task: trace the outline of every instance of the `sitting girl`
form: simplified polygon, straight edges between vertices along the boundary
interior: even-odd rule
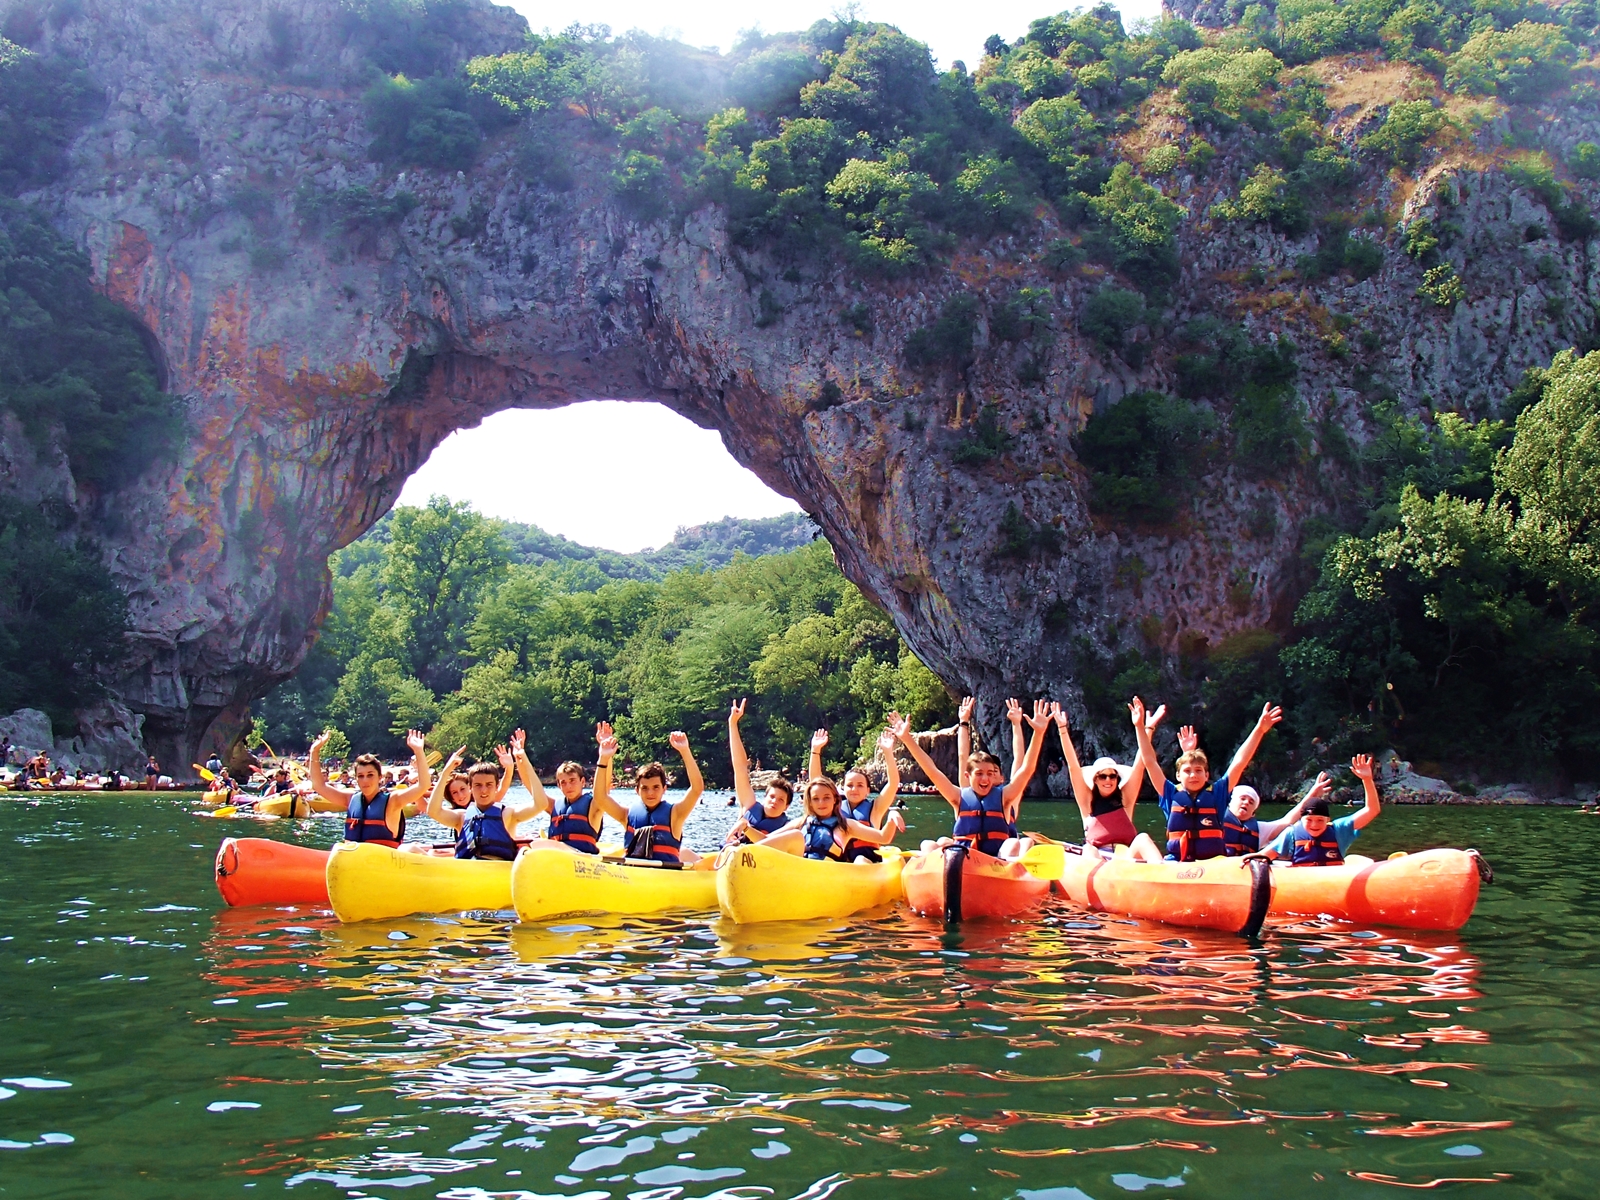
[[[804,789],[804,819],[768,836],[763,842],[775,849],[817,860],[828,859],[845,863],[848,847],[855,841],[879,847],[891,841],[896,831],[892,826],[882,830],[847,817],[841,810],[840,795],[835,784],[827,778],[815,777],[808,780]],[[868,861],[858,856],[854,862]]]

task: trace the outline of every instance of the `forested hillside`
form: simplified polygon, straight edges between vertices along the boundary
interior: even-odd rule
[[[528,526],[509,526],[438,498],[425,508],[399,508],[361,539],[333,557],[334,605],[318,645],[297,676],[258,704],[258,732],[279,750],[300,747],[325,726],[337,727],[353,747],[398,754],[404,729],[423,727],[435,746],[467,745],[481,755],[516,727],[526,728],[534,761],[547,770],[566,758],[592,758],[594,723],[614,720],[627,758],[641,761],[663,755],[670,730],[689,731],[710,779],[727,780],[725,713],[732,697],[752,698],[745,736],[752,755],[793,769],[803,761],[813,728],[831,726],[830,760],[836,768],[853,761],[862,742],[876,736],[888,711],[897,707],[923,724],[954,719],[943,685],[908,651],[891,625],[836,569],[827,542],[812,539],[804,517],[722,522],[686,531],[661,550],[633,556],[596,553]],[[791,545],[802,538],[803,546],[750,558],[737,547]],[[703,563],[663,571],[658,562],[702,553]]]

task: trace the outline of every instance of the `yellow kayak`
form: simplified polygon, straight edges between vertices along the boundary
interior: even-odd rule
[[[722,912],[738,924],[841,917],[903,899],[901,873],[905,857],[894,847],[882,848],[883,863],[856,862],[846,863],[810,859],[773,849],[758,843],[728,850],[716,874],[716,894]]]
[[[558,916],[583,913],[650,914],[673,910],[713,910],[717,908],[717,877],[713,871],[664,868],[613,861],[547,843],[531,845],[518,856],[511,874],[511,898],[520,920],[535,921]]]
[[[511,862],[454,858],[453,854],[403,850],[371,844],[341,842],[330,851],[326,871],[329,900],[336,916],[343,922],[381,920],[414,914],[509,909],[511,905]]]

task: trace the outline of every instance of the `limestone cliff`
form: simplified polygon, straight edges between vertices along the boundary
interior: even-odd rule
[[[1119,647],[1196,648],[1288,622],[1304,521],[1340,503],[1340,467],[1314,443],[1304,464],[1279,481],[1216,464],[1189,508],[1165,529],[1115,528],[1091,516],[1072,440],[1089,416],[1137,388],[1173,386],[1174,356],[1158,342],[1136,370],[1079,332],[1076,316],[1104,273],[1092,266],[1047,271],[1044,249],[1064,234],[1047,208],[1022,233],[957,245],[948,267],[867,287],[837,264],[792,282],[761,255],[731,246],[723,212],[709,206],[678,220],[634,221],[613,200],[603,161],[580,162],[571,191],[547,191],[521,169],[511,140],[491,141],[470,172],[389,171],[369,159],[361,86],[336,0],[81,0],[67,24],[36,23],[33,49],[82,61],[106,93],[106,113],[78,138],[63,181],[27,197],[90,252],[98,287],[141,317],[159,345],[169,388],[187,400],[189,436],[178,462],[154,468],[124,495],[105,553],[134,602],[136,659],[116,688],[164,762],[188,763],[237,736],[250,701],[297,667],[329,602],[326,554],[354,539],[392,504],[405,480],[444,436],[497,410],[605,397],[657,401],[720,433],[732,454],[821,523],[847,575],[885,606],[917,653],[952,685],[977,694],[995,731],[1003,696],[1047,692],[1072,702],[1091,657]],[[1590,334],[1596,245],[1531,236],[1553,219],[1541,200],[1493,170],[1505,129],[1493,125],[1419,179],[1368,171],[1358,203],[1390,213],[1381,267],[1366,280],[1302,281],[1292,267],[1317,241],[1207,218],[1241,173],[1221,162],[1200,181],[1181,172],[1160,185],[1186,209],[1168,327],[1205,312],[1227,311],[1258,339],[1284,332],[1295,340],[1310,429],[1367,436],[1338,317],[1357,317],[1402,404],[1483,413],[1530,368]],[[1018,373],[1025,350],[978,327],[978,360],[961,378],[923,379],[906,370],[903,346],[958,291],[993,301],[1024,284],[1048,291],[1053,345],[1038,371]],[[1451,310],[1417,300],[1423,269],[1403,252],[1397,223],[1433,207],[1448,191],[1465,300]],[[295,195],[356,186],[418,200],[402,220],[362,238],[335,236],[303,219]],[[1328,69],[1334,125],[1351,140],[1384,97],[1383,67],[1355,57]],[[457,34],[461,57],[515,46],[524,23],[508,10],[477,5]],[[949,451],[982,402],[1014,440],[998,459],[957,464]],[[1600,137],[1600,112],[1588,101],[1551,112],[1540,138],[1557,152]],[[1017,517],[1060,533],[1023,557],[995,557],[997,531]],[[839,314],[859,301],[870,306],[871,330],[859,334]],[[270,65],[287,39],[295,70]],[[504,462],[485,468],[529,472],[542,463]]]

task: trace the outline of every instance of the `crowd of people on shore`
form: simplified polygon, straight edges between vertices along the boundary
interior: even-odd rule
[[[923,850],[950,843],[1002,859],[1020,858],[1038,837],[1019,830],[1020,807],[1052,727],[1058,737],[1084,827],[1084,849],[1105,854],[1124,853],[1143,862],[1192,862],[1218,857],[1259,855],[1301,866],[1337,865],[1381,808],[1371,756],[1357,755],[1350,765],[1365,794],[1361,810],[1335,820],[1330,809],[1332,779],[1321,773],[1286,816],[1274,822],[1259,819],[1260,794],[1241,781],[1263,739],[1282,719],[1282,710],[1269,703],[1224,772],[1215,778],[1192,726],[1178,730],[1179,753],[1170,779],[1157,756],[1152,737],[1166,715],[1164,705],[1149,711],[1137,695],[1128,706],[1139,754],[1130,766],[1103,756],[1085,767],[1077,756],[1065,710],[1057,703],[1038,699],[1027,713],[1016,699],[1007,703],[1014,749],[1009,779],[998,757],[972,747],[973,699],[961,703],[956,778],[951,780],[922,747],[902,716],[892,713],[878,743],[886,785],[875,794],[866,771],[852,768],[836,783],[821,768],[828,731],[817,730],[803,782],[772,775],[758,798],[739,727],[747,705],[740,699],[729,709],[728,730],[735,799],[742,812],[724,844],[760,843],[807,858],[874,862],[906,825],[899,809],[899,745],[954,811],[950,836],[922,841]],[[705,792],[703,776],[684,732],[672,732],[668,742],[681,759],[688,786],[681,797],[669,799],[667,769],[655,760],[634,771],[631,799],[613,795],[614,730],[603,721],[597,728],[594,771],[573,760],[559,764],[553,796],[529,763],[524,734],[518,729],[492,760],[464,765],[465,747],[450,755],[435,780],[420,731],[407,734],[414,763],[397,774],[370,753],[356,757],[345,782],[330,778],[320,761],[330,734],[313,742],[306,764],[312,809],[344,813],[346,840],[398,847],[405,842],[408,805],[453,831],[457,857],[511,859],[517,854],[520,826],[540,815],[548,816],[547,838],[577,853],[598,854],[601,825],[608,815],[623,828],[625,857],[690,869],[711,868],[718,857],[684,845],[684,826]],[[1166,823],[1164,845],[1135,828],[1133,808],[1147,779],[1155,791]],[[521,781],[529,800],[518,804],[508,800],[513,780]]]

